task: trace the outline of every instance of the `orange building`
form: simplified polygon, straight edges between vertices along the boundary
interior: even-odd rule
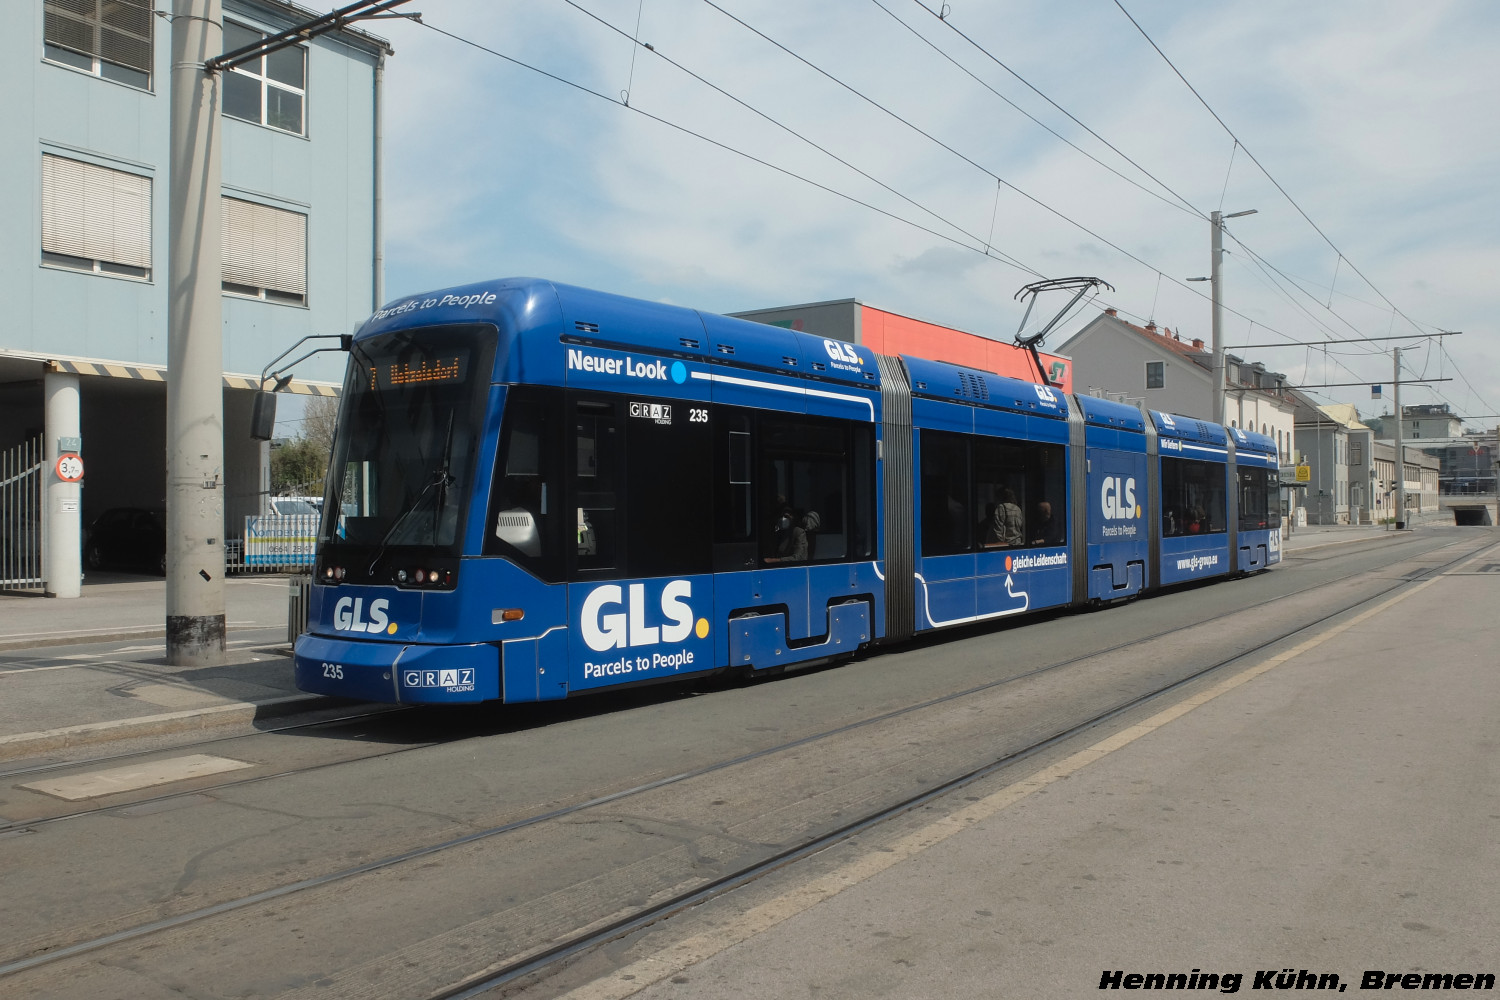
[[[866,346],[875,352],[889,355],[908,354],[1033,382],[1040,381],[1029,352],[1017,345],[896,314],[849,299],[733,313],[738,317]],[[1039,354],[1052,382],[1067,392],[1072,392],[1072,361],[1066,357],[1043,352]]]

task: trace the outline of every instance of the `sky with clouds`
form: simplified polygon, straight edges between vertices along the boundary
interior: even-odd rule
[[[1448,402],[1476,426],[1495,426],[1500,408],[1500,335],[1495,326],[1500,224],[1500,4],[1469,2],[1222,0],[1196,4],[1143,0],[951,0],[943,9],[911,0],[821,0],[813,5],[734,0],[416,0],[426,26],[391,19],[367,25],[396,47],[385,74],[387,297],[490,278],[525,274],[719,312],[847,297],[1009,342],[1022,316],[1015,291],[1039,276],[1098,275],[1115,287],[1090,305],[1209,339],[1208,284],[1183,281],[1209,272],[1209,211],[1258,211],[1225,224],[1226,345],[1463,331],[1462,336],[1407,342],[1411,377],[1454,379],[1403,389],[1403,402]],[[1242,351],[1302,384],[1391,380],[1390,343]],[[1317,389],[1320,398],[1381,412],[1365,387]],[[1208,110],[1132,23],[1127,10],[1213,111]],[[1091,316],[1086,312],[1047,341],[1054,348]]]

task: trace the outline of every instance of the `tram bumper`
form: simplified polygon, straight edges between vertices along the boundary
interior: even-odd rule
[[[298,690],[339,697],[382,702],[415,703],[468,703],[499,699],[499,649],[489,644],[457,645],[431,645],[338,639],[305,634],[297,638],[294,650],[294,677]]]

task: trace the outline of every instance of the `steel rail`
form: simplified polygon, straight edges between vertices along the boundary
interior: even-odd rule
[[[512,963],[476,982],[464,982],[433,998],[472,996],[523,977],[743,884],[982,777],[1017,762],[1221,668],[1352,611],[1500,544],[1493,542],[1394,581],[1390,586],[1303,624],[1281,632],[1242,651],[1140,695],[1017,751],[786,851],[608,925]],[[1206,624],[1192,622],[917,703],[799,738],[457,837],[196,909],[0,964],[0,977],[189,924],[310,889],[339,882],[602,806],[797,748],[1157,639]],[[1263,607],[1318,588],[1312,587],[1234,609],[1222,618]]]

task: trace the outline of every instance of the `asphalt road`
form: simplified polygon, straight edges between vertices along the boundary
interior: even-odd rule
[[[37,774],[7,776],[0,795],[0,874],[8,905],[0,910],[0,991],[26,996],[426,996],[779,853],[1178,682],[1174,697],[1209,687],[1219,673],[1197,674],[1287,635],[1300,642],[1331,615],[1495,540],[1492,532],[1432,528],[1406,537],[1307,553],[1266,574],[1085,614],[1055,616],[770,681],[662,687],[538,708],[486,707],[450,713],[408,712],[206,745],[184,744],[130,761],[137,769],[200,753],[250,766],[77,802],[37,791]],[[984,797],[966,789],[733,894],[713,906],[729,906],[840,858],[888,852],[881,838]],[[542,993],[582,985],[667,946],[647,934],[592,953],[534,988]],[[1149,701],[984,781],[1004,781],[1130,726],[1157,709]],[[1440,603],[1411,627],[1440,641],[1450,606]],[[48,781],[75,778],[117,766],[100,763],[47,772]],[[1136,781],[1122,754],[1106,788]],[[1251,791],[1267,774],[1242,767],[1237,786]],[[706,908],[666,921],[654,934],[699,918]]]

